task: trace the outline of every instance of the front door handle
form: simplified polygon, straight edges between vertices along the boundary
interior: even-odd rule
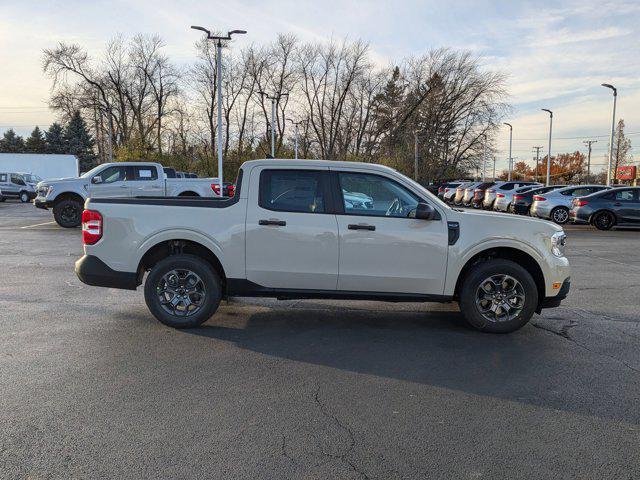
[[[613,206],[619,206],[623,205],[619,202],[617,202],[613,204],[615,205]]]
[[[120,185],[120,188],[127,188],[127,185]]]
[[[269,220],[263,219],[258,221],[259,225],[265,225],[282,226],[286,226],[286,221],[278,220]]]
[[[375,231],[376,227],[374,225],[362,224],[349,224],[348,227],[349,230],[362,230]]]

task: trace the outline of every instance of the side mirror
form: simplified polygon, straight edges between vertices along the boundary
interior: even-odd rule
[[[417,219],[428,220],[435,220],[437,212],[435,210],[430,204],[422,203],[418,203],[415,209],[415,213],[414,217]]]
[[[101,176],[99,175],[97,175],[93,177],[91,181],[92,184],[99,184],[103,181]]]

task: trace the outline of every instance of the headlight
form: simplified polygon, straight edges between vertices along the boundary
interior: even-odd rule
[[[566,234],[563,232],[557,232],[551,236],[551,250],[554,255],[558,257],[563,257],[564,255],[566,240]]]

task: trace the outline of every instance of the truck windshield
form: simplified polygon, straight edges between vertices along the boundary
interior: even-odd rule
[[[91,177],[100,170],[103,166],[104,165],[99,165],[81,175],[80,178],[87,178]]]

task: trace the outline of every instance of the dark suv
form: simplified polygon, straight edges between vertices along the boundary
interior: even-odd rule
[[[574,223],[589,223],[601,230],[608,230],[614,226],[640,226],[640,187],[623,187],[599,192],[586,196],[575,198],[572,203],[572,207],[569,216]]]

